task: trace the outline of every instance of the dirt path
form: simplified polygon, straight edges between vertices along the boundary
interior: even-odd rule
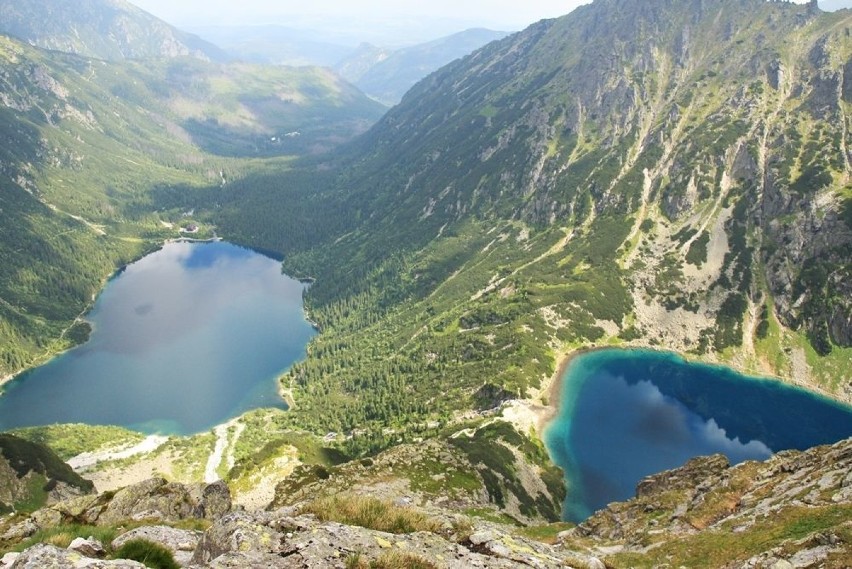
[[[233,468],[236,461],[234,453],[236,443],[247,426],[237,418],[226,423],[219,425],[214,428],[214,433],[217,437],[213,452],[209,456],[205,469],[204,479],[205,483],[212,483],[218,481],[220,477],[217,471],[224,459],[228,470]],[[229,432],[232,427],[234,428],[233,436],[229,439]]]
[[[209,457],[206,466],[204,479],[205,483],[211,483],[216,482],[220,478],[217,472],[217,468],[221,462],[228,443],[228,432],[229,424],[226,423],[215,427],[214,432],[217,438],[214,450]]]
[[[235,466],[236,460],[234,453],[236,444],[246,427],[245,423],[237,422],[235,426],[235,430],[226,454],[225,458],[228,470],[231,470]]]
[[[93,223],[80,216],[61,210],[56,206],[47,202],[42,202],[48,207],[55,212],[65,215],[83,224],[98,235],[102,236],[106,235],[105,226]]]

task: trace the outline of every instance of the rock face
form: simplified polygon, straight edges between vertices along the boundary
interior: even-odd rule
[[[125,488],[113,494],[109,493],[96,496],[86,496],[58,503],[35,512],[28,518],[7,529],[2,539],[14,541],[27,537],[42,529],[46,529],[67,523],[86,525],[117,525],[131,521],[177,522],[188,519],[216,519],[231,510],[230,493],[227,486],[222,481],[206,486],[191,486],[178,483],[171,483],[161,478],[154,478]]]
[[[591,560],[589,556],[566,551],[507,533],[505,527],[486,524],[477,525],[471,537],[457,542],[435,533],[423,532],[399,535],[331,522],[319,522],[312,516],[294,516],[292,510],[283,509],[272,512],[248,514],[234,513],[225,516],[206,532],[193,558],[194,567],[230,567],[321,568],[332,567],[347,567],[347,560],[356,555],[365,561],[375,560],[390,552],[408,552],[441,567],[456,568],[502,568],[584,566]]]
[[[120,560],[96,560],[74,551],[62,549],[48,544],[38,544],[28,549],[15,558],[14,562],[10,565],[10,569],[75,569],[79,568],[96,569],[146,569],[145,565],[136,561]]]
[[[554,345],[597,342],[612,337],[714,356],[731,347],[756,367],[771,359],[754,354],[776,318],[789,330],[804,333],[821,354],[850,343],[849,271],[852,247],[847,187],[850,179],[848,82],[850,13],[822,14],[794,2],[741,1],[597,0],[559,19],[542,21],[445,67],[420,82],[360,142],[359,153],[342,177],[347,201],[372,221],[346,227],[316,250],[327,258],[351,259],[357,250],[378,249],[377,259],[411,254],[417,260],[398,282],[417,301],[445,296],[444,283],[471,278],[470,301],[454,305],[463,314],[483,311],[475,326],[460,326],[464,333],[486,343],[508,325],[538,339],[547,333]],[[553,248],[537,268],[534,255],[491,265],[488,258],[516,253],[508,245],[499,253],[501,239],[432,263],[433,254],[451,243],[442,228],[487,219],[480,231],[505,231],[499,221],[521,222],[550,235]],[[821,384],[843,396],[850,375],[841,373],[841,382],[814,377],[792,357],[766,372]],[[343,299],[341,291],[321,283],[342,281],[349,267],[325,268],[311,294],[319,310]],[[487,317],[513,305],[484,294],[520,287],[510,274],[525,276],[525,307],[494,322]],[[441,377],[467,378],[476,343],[445,358]],[[502,355],[499,344],[488,352],[498,370],[532,358],[528,353]],[[417,334],[417,345],[445,347],[436,329]],[[523,319],[533,311],[558,315],[533,324]],[[764,326],[748,326],[765,306]],[[488,266],[490,275],[474,275],[473,265]],[[523,242],[507,229],[506,243]],[[345,388],[354,392],[359,368]],[[789,50],[790,37],[801,38],[802,43]],[[355,229],[363,235],[347,241]],[[517,345],[506,341],[506,354]],[[440,390],[455,388],[449,380]]]
[[[320,519],[304,511],[305,504],[258,512],[232,511],[213,516],[211,526],[205,532],[176,529],[162,524],[138,527],[121,535],[110,544],[113,550],[133,539],[144,539],[167,547],[182,566],[196,568],[339,568],[368,566],[372,562],[429,563],[438,568],[501,568],[558,567],[659,566],[671,560],[674,566],[739,567],[846,567],[852,538],[849,521],[852,510],[852,438],[830,446],[780,453],[764,463],[750,462],[733,467],[720,455],[693,459],[680,468],[650,476],[639,483],[635,500],[611,505],[573,529],[561,532],[554,546],[524,537],[517,527],[399,503],[398,507],[430,516],[430,531],[397,534]],[[224,506],[225,488],[221,484],[200,488],[182,488],[155,478],[111,496],[98,497],[98,507],[65,504],[34,515],[32,519],[42,521],[75,513],[79,522],[121,524],[146,515],[173,519],[211,511],[211,502]],[[0,568],[71,567],[142,567],[133,561],[101,561],[98,544],[90,540],[76,540],[67,551],[44,543],[3,558]],[[693,549],[706,547],[705,536],[712,542],[723,536],[744,540],[748,545],[721,552],[722,557],[708,559],[688,557]],[[191,496],[209,497],[205,508]],[[184,507],[175,505],[186,498],[191,502]]]
[[[805,531],[802,537],[779,541],[777,536],[764,538],[773,547],[738,559],[736,567],[847,567],[851,549],[849,520],[852,510],[852,438],[830,446],[817,447],[804,452],[784,450],[765,462],[748,462],[731,467],[725,457],[719,455],[694,459],[680,468],[647,477],[638,484],[636,498],[624,503],[611,504],[563,536],[566,547],[577,538],[592,539],[602,548],[613,547],[626,552],[647,552],[654,543],[665,548],[681,540],[687,548],[701,542],[703,536],[720,532],[747,537],[761,534],[774,524],[789,528],[790,535],[796,536],[795,523],[814,523],[812,533]]]

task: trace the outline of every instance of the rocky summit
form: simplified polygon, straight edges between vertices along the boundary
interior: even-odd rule
[[[332,499],[304,496],[294,505],[257,511],[232,508],[228,487],[221,482],[205,486],[190,486],[153,479],[113,492],[58,502],[21,519],[4,519],[1,529],[3,542],[30,544],[21,551],[7,554],[0,564],[2,568],[57,567],[141,567],[133,561],[113,558],[129,542],[143,540],[167,550],[180,566],[195,568],[241,568],[412,567],[469,568],[575,567],[579,568],[677,566],[778,568],[797,567],[849,567],[852,542],[852,438],[833,445],[780,453],[765,462],[748,462],[732,467],[722,455],[696,458],[680,468],[651,476],[639,482],[635,499],[610,505],[578,526],[566,529],[565,524],[523,527],[496,519],[492,521],[399,500],[388,500],[377,486],[370,495],[362,486],[360,496],[340,489]],[[99,533],[111,537],[108,543],[72,533]],[[25,541],[32,536],[52,536],[39,543]]]

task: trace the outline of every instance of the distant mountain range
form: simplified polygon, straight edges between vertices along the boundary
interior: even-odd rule
[[[150,14],[123,0],[0,0],[0,32],[16,37],[34,46],[108,60],[166,58],[189,56],[222,62],[228,58],[224,51],[194,35],[178,30]]]
[[[364,43],[354,52],[335,66],[335,70],[370,96],[386,104],[391,105],[398,103],[406,92],[423,77],[456,59],[462,57],[491,42],[506,37],[509,33],[478,28],[464,31],[426,43],[399,49],[387,49]]]
[[[259,26],[212,26],[192,28],[195,32],[220,46],[235,58],[251,62],[281,65],[318,65],[331,67],[343,77],[354,84],[371,97],[387,105],[395,105],[417,81],[450,62],[468,54],[492,41],[505,37],[509,33],[479,28],[470,29],[424,43],[403,47],[381,47],[365,42],[357,46],[345,44],[345,39],[314,30],[274,25]]]
[[[349,44],[337,38],[328,36],[315,30],[278,25],[241,25],[239,26],[206,26],[190,27],[191,31],[222,48],[233,57],[249,62],[282,65],[316,65],[332,67],[339,61],[347,57],[354,50],[354,44]]]

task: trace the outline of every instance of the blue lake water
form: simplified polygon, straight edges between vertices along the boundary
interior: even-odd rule
[[[305,347],[314,333],[303,312],[302,296],[304,285],[282,274],[280,262],[225,242],[212,243],[173,243],[129,266],[107,284],[87,318],[95,328],[88,342],[25,374],[8,384],[0,400],[0,430],[24,426],[74,422],[119,425],[150,433],[185,434],[200,432],[256,407],[287,407],[277,392],[276,377],[305,355]]]
[[[694,456],[723,453],[734,463],[752,459],[762,460],[781,450],[808,448],[815,445],[832,443],[852,436],[852,408],[773,380],[750,378],[723,367],[689,363],[673,354],[641,350],[613,350],[590,352],[576,357],[566,370],[563,380],[559,413],[545,433],[545,440],[553,460],[565,470],[568,494],[564,509],[564,519],[572,521],[581,521],[608,503],[634,497],[636,485],[644,476],[679,466]]]

